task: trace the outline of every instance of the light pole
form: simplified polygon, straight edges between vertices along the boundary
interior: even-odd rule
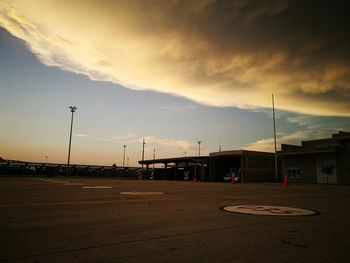
[[[123,153],[123,167],[125,167],[125,150],[127,145],[125,145],[127,144],[123,145],[124,150]]]
[[[145,140],[143,136],[143,141],[142,154],[142,173],[143,171],[143,166],[144,158],[144,154]]]
[[[275,177],[277,183],[278,180],[278,176],[277,159],[277,151],[276,134],[276,128],[275,117],[274,100],[274,94],[272,94],[272,100],[273,116],[273,121],[274,137],[274,143],[275,157],[274,155],[275,163]]]
[[[129,167],[129,156],[127,159],[127,167]]]
[[[45,162],[46,165],[47,163],[48,156],[45,156],[46,161]]]
[[[198,147],[199,151],[199,157],[200,155],[200,147],[201,141],[198,141],[198,145],[199,149]]]
[[[70,106],[69,108],[72,114],[71,115],[71,121],[70,132],[69,147],[68,154],[67,171],[67,176],[69,176],[69,170],[70,160],[71,146],[72,134],[73,122],[74,112],[76,111],[77,107],[73,106]]]
[[[153,153],[153,160],[155,160],[155,148],[154,146]],[[154,171],[154,167],[155,165],[153,161],[153,163],[153,169]]]

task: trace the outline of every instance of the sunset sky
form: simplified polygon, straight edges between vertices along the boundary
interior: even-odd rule
[[[201,140],[201,154],[218,151],[220,144],[223,150],[244,149],[273,151],[273,133],[271,103],[271,93],[275,94],[278,147],[282,143],[299,144],[301,140],[324,138],[340,130],[350,131],[350,10],[348,1],[301,1],[197,0],[179,1],[149,0],[120,1],[62,0],[14,1],[1,0],[0,5],[0,105],[1,114],[0,157],[7,159],[44,162],[47,155],[49,162],[66,162],[67,158],[70,118],[69,105],[77,106],[74,123],[71,162],[85,164],[122,165],[123,144],[127,144],[126,155],[131,166],[141,159],[142,137],[146,140],[146,159],[152,158],[154,147],[158,158],[198,154],[197,140]]]

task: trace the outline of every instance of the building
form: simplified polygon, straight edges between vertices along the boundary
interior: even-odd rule
[[[157,175],[152,178],[170,180],[192,180],[194,179],[202,181],[231,181],[231,176],[234,174],[242,183],[253,182],[276,182],[274,160],[275,156],[274,153],[240,150],[234,150],[232,151],[223,151],[211,153],[207,156],[193,157],[182,157],[159,159],[139,161],[140,164],[146,165],[146,174],[149,175],[151,170]],[[161,164],[165,167],[154,172],[149,167],[154,164]]]
[[[235,175],[239,176],[242,183],[253,182],[276,182],[275,167],[275,153],[253,151],[241,150],[234,150],[232,151],[223,151],[211,153],[209,155],[209,177],[210,181],[221,181],[225,177],[229,177],[230,174],[235,173]],[[280,181],[280,178],[277,178],[277,181]]]
[[[187,156],[185,157],[165,158],[139,161],[140,164],[146,166],[145,173],[146,178],[162,179],[167,180],[194,180],[207,181],[209,177],[208,172],[208,168],[209,156]],[[149,167],[155,164],[159,164],[163,165],[163,168],[152,169]]]
[[[290,182],[310,183],[331,184],[350,184],[350,132],[341,132],[333,134],[331,138],[317,140],[303,141],[301,145],[302,146],[282,144],[281,147],[281,151],[278,153],[282,161],[282,170],[283,174],[288,176]]]

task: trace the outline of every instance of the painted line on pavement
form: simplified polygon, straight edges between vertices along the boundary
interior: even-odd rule
[[[120,192],[120,194],[125,195],[159,195],[164,194],[164,192],[160,192],[146,191],[130,191],[128,192]]]
[[[82,188],[87,189],[110,189],[114,187],[110,186],[82,186]]]

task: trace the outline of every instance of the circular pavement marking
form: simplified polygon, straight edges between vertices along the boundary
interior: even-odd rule
[[[317,212],[310,210],[298,208],[290,207],[277,206],[259,205],[238,205],[234,206],[229,206],[223,207],[223,210],[229,212],[239,213],[243,214],[260,215],[283,216],[306,216],[315,215],[318,213]]]
[[[111,186],[82,186],[82,188],[89,189],[109,189],[113,187]]]
[[[164,194],[163,192],[159,192],[145,191],[130,191],[128,192],[120,192],[120,194],[127,195],[157,195]]]

